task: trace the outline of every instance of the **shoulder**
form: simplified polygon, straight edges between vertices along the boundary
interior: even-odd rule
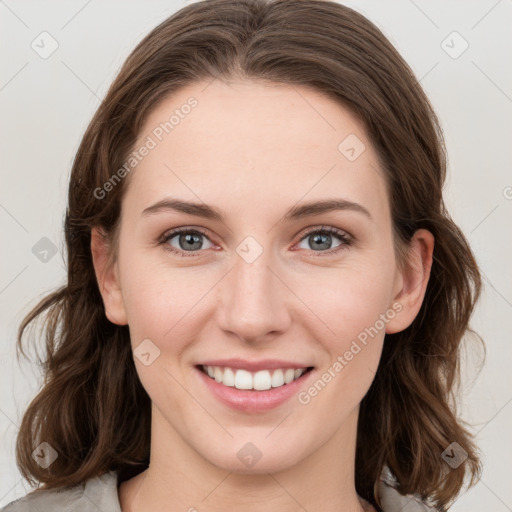
[[[438,509],[430,506],[415,495],[404,495],[400,493],[397,487],[396,481],[387,467],[385,467],[377,485],[377,494],[379,499],[382,512],[438,512]]]
[[[100,476],[92,478],[74,487],[52,490],[35,490],[23,497],[13,501],[0,510],[0,512],[95,512],[99,510],[105,512],[121,512],[117,490],[118,472],[110,471]]]

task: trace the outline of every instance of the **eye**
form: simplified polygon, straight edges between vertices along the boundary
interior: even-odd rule
[[[182,257],[188,257],[195,256],[202,249],[208,249],[213,247],[212,243],[209,239],[205,231],[198,228],[176,228],[164,234],[159,241],[159,244],[164,245],[165,250]],[[322,256],[340,252],[352,244],[352,237],[343,231],[333,227],[326,227],[322,226],[321,228],[311,229],[301,238],[301,244],[304,240],[309,247],[300,247],[313,252],[317,256]],[[340,242],[332,248],[333,237]],[[205,248],[203,239],[208,240]]]
[[[185,257],[192,256],[201,249],[207,249],[212,247],[213,245],[206,236],[206,233],[198,229],[184,228],[177,228],[163,235],[159,242],[160,244],[165,245],[165,248],[172,253]],[[210,246],[203,247],[202,237],[207,239]]]
[[[301,240],[306,242],[309,247],[304,247],[307,249],[317,253],[319,252],[322,254],[315,254],[315,256],[322,256],[326,254],[333,254],[345,249],[352,244],[352,238],[346,233],[334,227],[323,227],[311,230],[306,233]],[[339,244],[332,248],[333,237],[339,240]],[[314,249],[322,249],[319,251]]]

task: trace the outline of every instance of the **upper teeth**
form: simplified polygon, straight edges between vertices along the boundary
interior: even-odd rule
[[[218,382],[231,387],[248,390],[252,389],[257,390],[266,390],[285,385],[298,378],[305,372],[307,368],[293,369],[279,369],[273,370],[273,374],[271,375],[272,370],[262,370],[253,373],[242,369],[233,369],[228,367],[210,366],[203,365],[203,368],[207,374]]]

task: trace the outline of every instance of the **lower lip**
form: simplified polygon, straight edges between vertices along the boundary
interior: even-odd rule
[[[282,404],[297,393],[314,372],[314,369],[307,372],[297,379],[289,383],[279,387],[263,391],[249,390],[240,390],[236,388],[223,385],[210,377],[202,371],[195,367],[196,371],[209,390],[223,403],[234,409],[247,413],[267,411],[277,407]]]

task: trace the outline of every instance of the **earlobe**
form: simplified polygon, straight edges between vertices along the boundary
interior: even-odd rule
[[[108,238],[100,227],[93,227],[91,230],[91,251],[97,282],[103,301],[105,308],[105,313],[110,322],[119,325],[127,325],[127,317],[124,306],[116,263],[110,260],[110,246]]]
[[[407,328],[415,319],[422,305],[430,276],[433,258],[433,253],[435,241],[431,232],[425,229],[421,229],[416,231],[411,240],[407,252],[407,260],[398,277],[401,285],[399,290],[393,298],[393,303],[399,303],[401,307],[400,312],[396,317],[387,324],[386,329],[387,334],[399,332]]]

